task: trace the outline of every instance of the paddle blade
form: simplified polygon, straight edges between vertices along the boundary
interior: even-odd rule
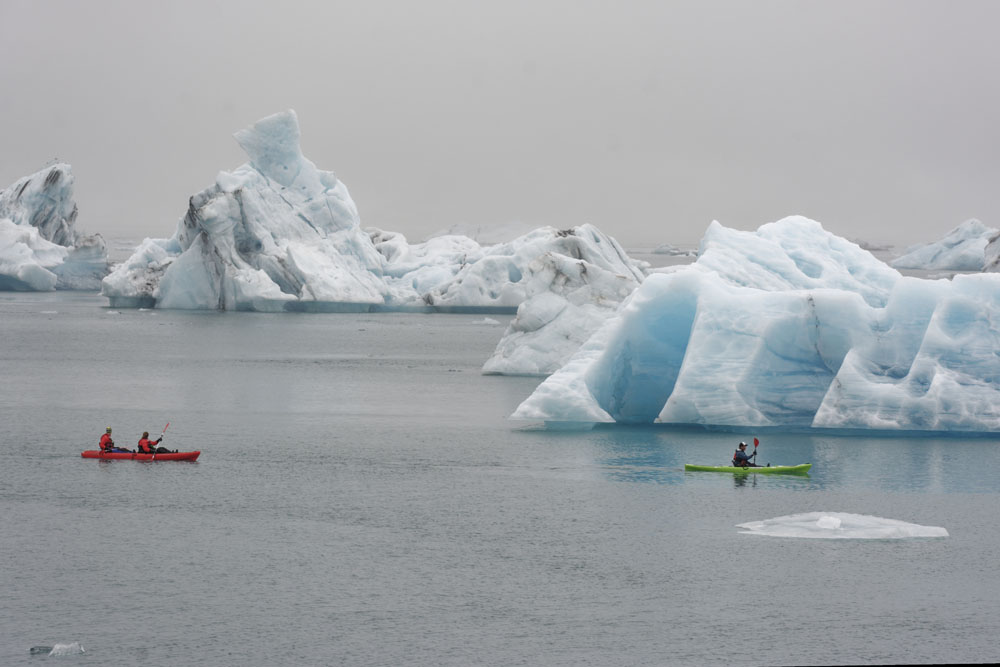
[[[755,437],[753,441],[754,443],[755,448],[759,445],[759,441],[758,438]]]

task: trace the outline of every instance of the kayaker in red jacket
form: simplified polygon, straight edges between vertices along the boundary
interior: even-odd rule
[[[101,436],[99,443],[100,449],[105,452],[131,452],[131,450],[115,446],[114,442],[111,436],[112,431],[111,427],[107,427],[105,434]]]
[[[149,440],[149,432],[143,432],[142,437],[138,442],[138,452],[150,454],[159,453],[170,453],[173,451],[163,447],[156,447],[162,440],[162,436],[155,441]],[[175,449],[172,453],[176,453]]]
[[[111,427],[107,427],[105,434],[102,435],[99,442],[99,446],[102,451],[112,451],[114,447],[114,442],[111,436],[112,431]]]

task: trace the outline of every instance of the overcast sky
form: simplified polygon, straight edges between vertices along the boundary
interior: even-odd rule
[[[264,116],[292,107],[300,118],[303,154],[344,181],[361,211],[362,225],[403,232],[412,242],[455,224],[596,225],[628,246],[696,243],[711,220],[746,230],[791,214],[807,215],[845,238],[900,244],[936,240],[970,217],[1000,228],[1000,50],[997,46],[1000,2],[808,1],[510,0],[235,1],[0,0],[0,189],[58,159],[74,167],[80,229],[112,237],[171,237],[191,195],[211,185],[217,173],[247,162],[231,134]]]

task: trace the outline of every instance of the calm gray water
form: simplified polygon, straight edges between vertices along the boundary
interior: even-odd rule
[[[814,434],[760,434],[762,463],[815,463],[811,476],[735,479],[730,475],[682,472],[683,462],[726,462],[736,441],[756,435],[666,428],[599,428],[583,432],[555,432],[505,419],[539,380],[481,376],[479,370],[504,330],[479,315],[318,315],[113,311],[94,294],[0,294],[0,419],[3,425],[0,513],[4,563],[0,573],[0,665],[102,665],[681,665],[989,662],[998,659],[1000,448],[996,439],[868,438]],[[853,512],[947,528],[948,538],[908,540],[801,540],[742,535],[734,524],[809,511]],[[79,458],[110,424],[117,441],[133,446],[143,429],[158,434],[168,421],[167,446],[203,451],[198,463],[101,462]],[[32,646],[80,641],[87,653],[57,658],[28,655]]]

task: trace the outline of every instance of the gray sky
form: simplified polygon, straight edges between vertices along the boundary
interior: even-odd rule
[[[0,0],[0,189],[57,157],[74,167],[80,228],[109,237],[171,237],[191,195],[211,185],[218,171],[232,169],[247,161],[231,134],[271,113],[293,107],[300,118],[303,154],[345,181],[367,225],[404,233],[412,242],[454,224],[596,225],[628,246],[697,242],[711,220],[746,230],[791,214],[807,215],[843,237],[899,244],[936,240],[970,217],[1000,228],[1000,52],[996,45],[999,2],[849,1],[785,1],[525,0],[210,1]]]

